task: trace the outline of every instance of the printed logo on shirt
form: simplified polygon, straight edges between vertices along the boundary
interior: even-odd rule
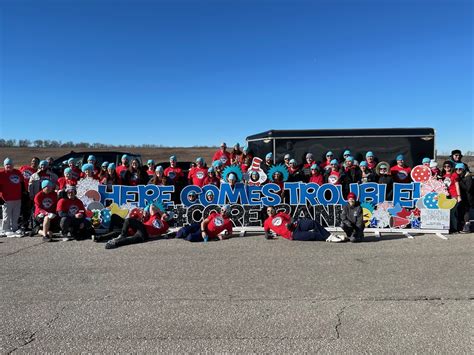
[[[219,227],[223,225],[224,223],[224,221],[222,217],[216,217],[214,220],[214,224]]]
[[[397,176],[399,180],[404,180],[406,179],[408,175],[406,171],[402,170],[397,172]]]
[[[202,179],[205,177],[204,173],[202,171],[198,171],[196,174],[196,177],[201,180]]]
[[[31,171],[27,170],[26,170],[22,172],[23,177],[28,180],[31,177],[32,173]]]
[[[221,155],[220,161],[224,164],[226,164],[227,160],[226,156],[224,154],[222,157]]]
[[[20,177],[17,175],[10,175],[10,177],[9,177],[11,182],[14,184],[18,184],[20,181]]]
[[[275,217],[272,221],[272,225],[276,226],[280,226],[282,225],[282,221],[281,217]]]
[[[170,173],[169,171],[168,177],[173,180],[174,180],[175,176],[176,178],[176,173],[172,171]]]
[[[78,209],[79,210],[77,206],[73,205],[69,207],[68,213],[70,216],[74,216],[78,213]]]
[[[331,184],[336,184],[338,180],[338,177],[335,175],[330,175],[328,178],[328,182]]]
[[[46,198],[42,201],[42,205],[45,209],[49,209],[51,206],[52,208],[53,202],[51,198]]]
[[[160,221],[162,220],[156,219],[152,222],[152,226],[157,229],[159,229],[163,227],[163,223]]]
[[[131,177],[131,180],[135,181],[138,180],[138,174],[137,173],[133,173]]]
[[[448,187],[451,185],[451,179],[448,177],[446,177],[443,181],[445,186]]]

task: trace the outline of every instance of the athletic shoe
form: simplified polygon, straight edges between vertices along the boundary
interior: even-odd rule
[[[239,233],[239,237],[245,237],[246,233],[246,232],[247,231],[243,230]]]
[[[337,243],[342,241],[339,237],[333,234],[329,234],[331,235],[326,239],[326,243],[327,242]]]
[[[72,241],[74,239],[69,231],[66,236],[62,238],[62,241]]]
[[[6,237],[10,238],[15,237],[15,233],[11,231],[8,231],[4,234],[6,234]]]
[[[20,238],[25,236],[25,231],[23,229],[19,229],[15,232],[15,236]]]
[[[117,248],[116,241],[115,239],[111,239],[113,240],[109,240],[105,245],[105,249],[110,249]]]
[[[43,242],[51,242],[52,240],[52,238],[48,236],[43,236],[42,238]]]
[[[469,222],[465,223],[465,224],[461,232],[459,233],[470,233],[470,222]]]

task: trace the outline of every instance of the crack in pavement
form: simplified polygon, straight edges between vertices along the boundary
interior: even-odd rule
[[[53,323],[57,321],[67,306],[65,304],[50,320],[45,323],[44,327],[42,327],[29,335],[26,339],[23,340],[23,344],[22,344],[11,350],[7,352],[8,355],[33,342],[36,340],[36,334],[43,330],[45,328],[50,328],[53,324]]]
[[[46,242],[41,241],[40,243],[35,244],[22,248],[19,249],[13,252],[2,255],[0,255],[0,258],[3,258],[20,253],[22,251],[33,248],[40,245],[44,244]]]

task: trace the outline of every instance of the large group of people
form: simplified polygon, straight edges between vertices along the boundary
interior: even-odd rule
[[[310,151],[305,156],[305,161],[299,162],[289,154],[284,154],[284,160],[275,164],[271,151],[263,157],[255,157],[250,150],[236,143],[230,152],[223,142],[209,164],[199,156],[189,169],[187,175],[178,165],[177,157],[173,154],[169,159],[169,166],[156,165],[151,158],[143,167],[140,160],[123,154],[120,164],[105,162],[99,165],[94,155],[89,156],[86,163],[79,167],[73,158],[68,160],[61,176],[57,176],[51,168],[53,160],[50,156],[44,160],[34,157],[29,164],[16,169],[11,158],[6,158],[0,173],[0,193],[3,210],[0,236],[24,235],[27,230],[37,231],[46,240],[51,240],[53,231],[60,230],[64,240],[96,237],[82,201],[76,197],[76,186],[81,179],[90,178],[104,185],[127,185],[132,186],[148,184],[175,186],[175,202],[179,202],[179,193],[185,185],[205,186],[210,184],[218,186],[223,182],[232,185],[239,183],[250,185],[272,183],[282,186],[284,182],[307,182],[320,185],[327,183],[341,186],[344,196],[349,202],[343,209],[341,226],[347,238],[331,235],[315,221],[307,220],[291,221],[290,216],[268,207],[264,228],[267,239],[276,234],[285,238],[298,240],[359,241],[363,235],[362,211],[355,195],[348,190],[351,183],[374,182],[387,185],[387,200],[392,200],[392,184],[411,182],[411,170],[402,154],[394,157],[395,164],[377,160],[377,155],[370,151],[364,154],[366,160],[360,161],[355,160],[351,151],[345,149],[340,160],[329,150],[322,161],[317,161]],[[432,157],[427,157],[414,165],[423,164],[430,168],[432,176],[446,185],[450,198],[457,200],[451,232],[466,232],[470,230],[469,211],[474,205],[472,177],[460,150],[453,150],[449,159],[440,167]],[[160,206],[151,204],[140,218],[114,219],[109,233],[103,237],[108,240],[105,247],[110,248],[162,235],[168,231],[167,214]],[[233,235],[228,206],[223,206],[220,212],[211,214],[201,223],[184,226],[175,236],[191,241],[205,241],[215,238],[225,239]],[[281,197],[285,199],[285,192],[281,188]],[[113,228],[120,228],[121,232],[114,232]]]

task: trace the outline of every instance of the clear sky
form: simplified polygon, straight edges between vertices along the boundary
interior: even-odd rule
[[[73,0],[49,1],[0,0],[1,46],[1,106],[0,137],[5,138],[50,139],[125,144],[158,144],[178,146],[233,144],[249,135],[271,129],[395,127],[435,127],[439,152],[458,148],[473,151],[473,2],[456,0],[289,1],[207,1]]]

